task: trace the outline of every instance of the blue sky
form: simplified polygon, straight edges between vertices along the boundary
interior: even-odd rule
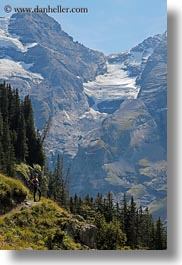
[[[167,16],[167,0],[99,0],[43,0],[0,0],[0,16],[8,16],[4,11],[4,7],[7,3],[13,7],[34,7],[38,5],[41,7],[46,7],[50,4],[53,8],[60,4],[63,7],[85,7],[89,9],[89,14],[59,14],[51,15],[58,21],[59,21],[63,29],[76,40],[90,48],[102,51],[106,54],[115,53],[130,49],[131,48],[146,38],[155,34],[164,32],[166,30]]]

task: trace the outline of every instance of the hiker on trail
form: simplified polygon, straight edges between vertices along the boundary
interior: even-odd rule
[[[39,186],[39,182],[38,175],[36,172],[33,179],[31,182],[33,184],[34,188],[34,202],[36,202],[36,194],[38,191],[39,195],[39,202],[41,198],[41,192]]]

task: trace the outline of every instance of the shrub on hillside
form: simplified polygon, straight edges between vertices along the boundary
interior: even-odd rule
[[[13,179],[0,174],[0,214],[3,214],[9,211],[19,203],[25,200],[26,197],[28,193],[28,191],[19,180]]]

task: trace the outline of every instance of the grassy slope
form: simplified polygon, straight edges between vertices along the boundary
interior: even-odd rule
[[[34,204],[30,207],[24,208],[21,210],[15,210],[5,215],[0,218],[0,249],[12,249],[16,250],[27,249],[41,250],[54,249],[60,249],[71,250],[82,249],[82,246],[79,244],[74,242],[74,240],[68,236],[64,230],[66,226],[73,221],[70,214],[65,210],[61,208],[55,203],[50,200],[45,199],[40,203]],[[76,220],[74,220],[78,228],[81,224]]]
[[[24,185],[18,180],[7,177],[1,174],[0,175],[0,214],[1,214],[5,213],[13,208],[17,204],[21,202],[25,199],[28,194],[28,189],[24,187]]]
[[[80,244],[75,242],[71,237],[69,237],[66,231],[66,227],[74,223],[75,228],[76,226],[76,231],[79,231],[79,229],[83,223],[73,218],[71,214],[57,205],[57,204],[50,200],[43,198],[40,203],[32,203],[29,205],[25,205],[21,207],[16,207],[12,210],[5,214],[0,216],[0,249],[12,249],[16,250],[27,249],[41,250],[52,249],[62,249],[69,250],[84,249]],[[12,195],[15,187],[26,191],[26,189],[19,181],[0,175],[0,182],[1,187],[6,187],[9,191]],[[5,192],[1,189],[0,197]]]

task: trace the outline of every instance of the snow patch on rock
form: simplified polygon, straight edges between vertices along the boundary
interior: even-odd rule
[[[27,52],[28,49],[36,46],[38,44],[36,43],[31,43],[24,45],[22,43],[19,39],[19,37],[15,35],[12,35],[8,32],[9,18],[0,18],[0,48],[12,48],[18,51],[23,52]]]
[[[30,72],[25,69],[27,69],[31,66],[29,65],[25,67],[26,64],[25,64],[21,62],[15,62],[9,59],[0,59],[0,78],[4,80],[7,80],[11,78],[21,78],[33,80],[35,82],[39,82],[43,80],[43,77],[39,74]]]

